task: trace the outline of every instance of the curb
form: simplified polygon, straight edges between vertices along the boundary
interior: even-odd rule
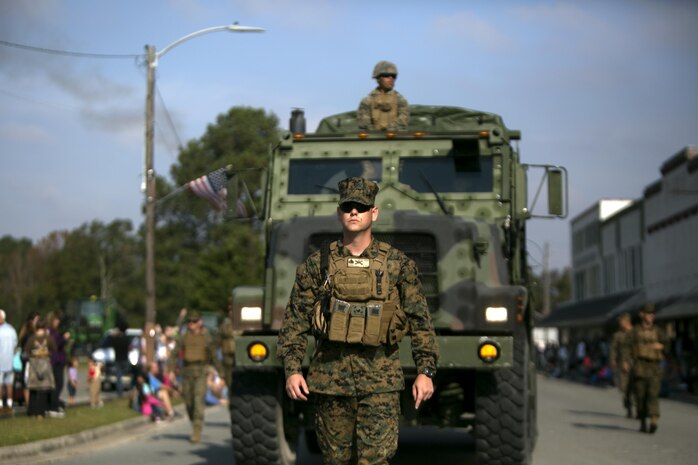
[[[12,446],[8,446],[0,448],[0,462],[3,463],[12,460],[31,458],[39,455],[74,446],[79,445],[121,432],[152,423],[148,417],[142,416],[83,431],[79,433]]]

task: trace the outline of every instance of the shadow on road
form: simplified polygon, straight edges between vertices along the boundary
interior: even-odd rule
[[[627,431],[635,433],[637,432],[637,428],[633,428],[615,425],[602,424],[584,423],[571,423],[575,428],[586,429],[606,430],[619,431]]]
[[[566,410],[570,413],[578,415],[594,416],[598,417],[615,418],[625,418],[625,415],[618,414],[614,413],[594,411],[574,410]]]

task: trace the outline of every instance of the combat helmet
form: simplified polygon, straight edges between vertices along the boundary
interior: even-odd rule
[[[398,71],[396,66],[393,62],[383,60],[378,62],[375,66],[373,72],[373,78],[376,79],[382,74],[395,74],[397,77]]]

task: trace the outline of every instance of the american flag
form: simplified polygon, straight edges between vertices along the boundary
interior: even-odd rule
[[[227,210],[227,190],[226,186],[227,182],[226,168],[220,168],[206,175],[202,176],[187,183],[187,187],[196,195],[211,202],[215,209],[222,211]]]

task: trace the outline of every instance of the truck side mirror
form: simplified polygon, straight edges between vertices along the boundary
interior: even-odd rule
[[[552,167],[547,169],[547,177],[548,181],[547,185],[548,195],[548,214],[556,216],[563,216],[563,174],[561,170]]]

